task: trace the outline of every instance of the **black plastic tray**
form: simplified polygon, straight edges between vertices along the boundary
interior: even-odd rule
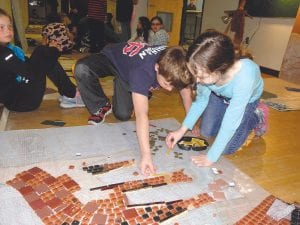
[[[190,151],[188,150],[199,151],[206,150],[209,145],[207,141],[205,139],[197,137],[185,136],[184,135],[177,143],[178,147],[183,150]],[[190,143],[190,144],[188,143],[189,141]],[[196,142],[198,141],[199,143]],[[182,143],[185,142],[187,143]]]

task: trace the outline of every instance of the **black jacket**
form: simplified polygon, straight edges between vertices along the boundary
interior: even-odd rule
[[[25,85],[30,85],[37,80],[41,79],[40,73],[51,68],[57,60],[60,55],[59,51],[55,47],[40,46],[35,49],[32,54],[31,57],[24,62],[17,57],[12,50],[4,46],[0,46],[0,102],[5,103],[13,98],[17,92],[17,89]],[[21,81],[17,81],[17,77],[21,77],[23,79]]]

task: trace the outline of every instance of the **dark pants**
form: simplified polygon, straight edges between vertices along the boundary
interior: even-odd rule
[[[99,84],[99,79],[108,76],[114,76],[114,94],[112,103],[113,107],[113,112],[116,118],[123,121],[129,120],[131,116],[133,109],[133,105],[131,93],[129,90],[129,85],[119,77],[119,75],[117,71],[108,59],[104,55],[100,54],[93,54],[82,59],[77,62],[75,69],[75,77],[83,100],[87,108],[91,114],[94,114],[109,101],[108,97],[104,93],[100,83]]]
[[[49,48],[44,46],[36,48],[27,62],[31,68],[29,69],[34,73],[29,76],[32,78],[28,84],[22,83],[16,84],[14,89],[11,90],[10,99],[5,102],[5,106],[10,110],[22,112],[31,111],[37,109],[40,105],[42,101],[44,94],[46,86],[46,74],[48,77],[56,86],[60,94],[73,98],[76,94],[76,87],[70,80],[62,67],[58,61],[53,62],[49,62],[49,59],[44,55],[47,55],[47,49]]]
[[[121,31],[120,38],[122,42],[127,42],[131,37],[131,30],[130,21],[126,22],[120,22],[121,27]]]
[[[105,43],[104,24],[104,22],[89,18],[88,21],[88,25],[90,33],[90,41],[91,46],[90,51],[93,52],[100,52],[100,50],[104,47]]]

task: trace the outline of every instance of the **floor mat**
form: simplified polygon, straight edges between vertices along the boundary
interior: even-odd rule
[[[140,175],[138,165],[140,157],[134,122],[127,122],[94,126],[69,127],[57,128],[10,131],[0,133],[0,140],[1,144],[0,159],[1,174],[0,181],[0,224],[20,225],[45,224],[52,224],[53,220],[58,221],[62,224],[67,221],[70,225],[74,218],[89,224],[95,224],[95,221],[103,221],[96,224],[109,224],[113,221],[117,224],[127,224],[124,220],[132,222],[133,218],[144,221],[149,221],[149,215],[152,219],[168,224],[200,225],[205,224],[218,225],[233,224],[247,214],[269,194],[223,157],[211,168],[207,167],[199,168],[194,166],[190,161],[191,156],[200,152],[180,150],[177,146],[168,154],[164,139],[169,132],[178,128],[178,122],[173,119],[150,120],[150,147],[154,163],[157,167],[157,174],[147,177]],[[100,165],[109,165],[131,159],[135,160],[133,165],[94,175],[84,170],[83,165],[96,167]],[[173,171],[183,171],[191,180],[187,183],[178,183],[176,179],[168,179],[160,185],[147,188],[147,184],[153,181],[146,179],[160,180],[160,177]],[[116,194],[116,183],[130,185],[132,180],[141,180],[143,188]],[[118,206],[117,197],[133,206]],[[91,191],[90,188],[101,187],[105,186],[104,190]],[[150,202],[157,204],[154,206],[146,204]],[[158,216],[150,212],[155,209]],[[41,177],[32,179],[38,173]],[[60,195],[64,189],[65,195]],[[107,198],[116,200],[111,202]],[[175,210],[173,204],[177,205]]]
[[[291,111],[300,110],[300,97],[278,97],[280,98],[275,98],[265,99],[265,103],[270,107],[276,110],[283,112],[287,111]]]

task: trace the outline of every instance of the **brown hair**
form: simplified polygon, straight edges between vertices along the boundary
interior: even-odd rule
[[[12,22],[12,18],[11,17],[4,9],[0,8],[0,16],[5,16],[8,17]]]
[[[200,68],[209,73],[217,72],[223,74],[233,65],[235,61],[235,57],[234,48],[232,41],[228,36],[215,30],[208,30],[200,35],[193,43],[188,50],[187,56],[187,60],[189,63],[193,73],[197,73],[197,68]]]
[[[194,83],[194,79],[192,75],[189,71],[187,67],[186,60],[186,52],[182,47],[178,46],[173,46],[175,47],[169,47],[162,51],[157,61],[158,66],[159,64],[158,73],[160,74],[173,86],[177,89],[181,90],[189,85]]]

